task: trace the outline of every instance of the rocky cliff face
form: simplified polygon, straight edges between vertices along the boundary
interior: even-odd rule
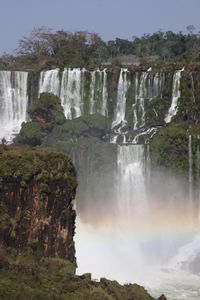
[[[75,261],[75,252],[73,239],[74,233],[75,212],[72,207],[72,201],[75,197],[76,185],[76,173],[70,159],[63,154],[55,153],[49,153],[45,151],[31,150],[27,149],[23,150],[15,147],[11,147],[0,146],[0,247],[13,247],[19,251],[23,250],[30,247],[35,251],[39,251],[42,256],[66,258],[71,261]]]

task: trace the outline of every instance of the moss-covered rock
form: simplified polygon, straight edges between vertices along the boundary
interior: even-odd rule
[[[36,146],[41,144],[44,136],[41,129],[40,125],[37,122],[33,121],[29,121],[31,122],[23,123],[22,125],[20,133],[20,136],[18,136],[18,142],[22,143],[23,144],[27,144],[32,146]]]
[[[52,129],[54,125],[58,124],[59,125],[63,124],[65,122],[65,118],[62,106],[61,107],[60,99],[56,96],[52,94],[46,93],[41,93],[39,98],[36,98],[33,102],[31,106],[28,111],[32,119],[38,122],[43,130],[50,130]]]
[[[189,161],[188,156],[189,158],[189,136],[190,134],[192,139],[192,143],[193,169],[195,175],[196,163],[196,153],[198,145],[200,146],[199,136],[200,130],[199,126],[195,126],[191,127],[191,125],[181,122],[183,123],[173,123],[168,126],[161,128],[158,132],[152,139],[150,142],[150,154],[153,168],[163,168],[174,173],[179,175],[184,178],[188,178]]]
[[[55,258],[44,258],[34,254],[33,251],[23,251],[19,255],[10,249],[7,250],[0,248],[0,298],[5,300],[12,299],[16,299],[24,300],[28,299],[67,300],[71,299],[72,300],[122,300],[120,299],[129,300],[153,300],[153,298],[146,292],[144,288],[135,284],[131,284],[123,286],[114,281],[103,279],[100,282],[92,281],[90,274],[84,274],[81,276],[77,276],[73,273],[75,272],[74,264],[66,260]]]
[[[19,251],[28,248],[36,249],[40,253],[45,256],[57,256],[75,261],[73,237],[74,231],[75,213],[72,208],[72,200],[74,199],[77,184],[76,179],[76,173],[71,161],[68,157],[63,154],[41,150],[22,149],[14,147],[1,146],[0,151],[0,246],[7,247],[13,247]]]

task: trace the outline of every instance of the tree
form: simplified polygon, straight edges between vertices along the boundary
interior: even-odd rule
[[[33,54],[38,56],[39,55],[47,55],[52,53],[52,47],[51,43],[52,35],[52,31],[50,28],[46,27],[42,27],[38,28],[34,28],[29,37],[24,37],[19,41],[19,45],[17,49],[17,53],[21,55]]]

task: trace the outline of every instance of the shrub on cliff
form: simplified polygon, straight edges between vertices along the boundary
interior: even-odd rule
[[[61,125],[65,122],[65,118],[62,106],[61,107],[60,99],[56,96],[52,94],[48,93],[42,93],[39,98],[36,98],[33,102],[28,112],[33,120],[37,121],[40,125],[43,130],[51,130],[53,126],[53,125],[57,124]]]
[[[43,141],[45,137],[56,125],[60,125],[64,124],[66,120],[64,114],[63,109],[61,105],[60,100],[57,96],[47,93],[42,93],[39,98],[36,98],[29,109],[28,112],[32,120],[26,123],[23,122],[21,130],[15,141],[17,145],[18,144],[24,144],[32,146],[36,146],[40,145]]]
[[[22,143],[27,144],[32,146],[36,146],[41,144],[43,137],[43,136],[40,125],[36,122],[32,121],[31,122],[25,123],[22,124],[22,127],[20,132],[19,141]]]

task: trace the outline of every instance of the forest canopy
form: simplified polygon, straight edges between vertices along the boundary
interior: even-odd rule
[[[96,33],[90,33],[86,31],[70,32],[62,30],[55,31],[46,27],[34,28],[30,35],[21,39],[16,50],[14,55],[4,54],[0,59],[0,67],[12,67],[12,65],[25,65],[31,68],[35,64],[42,68],[55,66],[62,67],[66,66],[73,67],[95,67],[105,63],[111,63],[122,60],[122,57],[133,57],[142,59],[166,61],[179,58],[191,61],[200,61],[200,34],[195,34],[195,29],[193,25],[188,25],[186,34],[181,32],[177,33],[170,31],[164,32],[160,30],[152,34],[145,34],[140,37],[133,36],[132,40],[117,38],[114,40],[105,41]]]

